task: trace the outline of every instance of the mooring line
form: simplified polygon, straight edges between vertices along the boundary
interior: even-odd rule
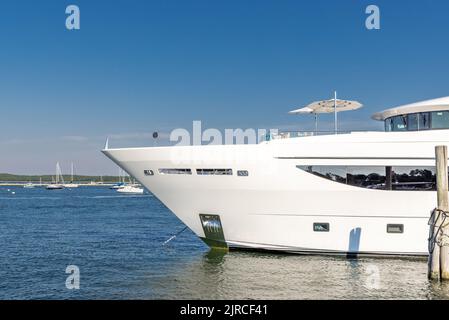
[[[164,246],[174,239],[187,229],[187,226],[185,226],[182,230],[177,233],[169,238],[169,239],[164,242],[163,245]]]

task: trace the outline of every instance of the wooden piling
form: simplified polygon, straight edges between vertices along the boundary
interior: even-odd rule
[[[436,170],[437,200],[437,207],[438,211],[433,216],[433,229],[435,243],[432,244],[434,248],[433,252],[429,255],[429,270],[428,274],[429,278],[447,280],[449,279],[449,225],[448,227],[449,219],[445,220],[445,212],[449,212],[448,189],[448,155],[447,146],[435,146]]]

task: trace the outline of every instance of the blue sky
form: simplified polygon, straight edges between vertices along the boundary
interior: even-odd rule
[[[335,88],[341,97],[360,100],[365,106],[362,110],[340,115],[342,130],[373,129],[381,127],[369,118],[372,113],[395,105],[449,95],[449,3],[445,1],[327,1],[200,0],[166,1],[75,1],[2,1],[0,13],[0,172],[23,173],[52,173],[57,160],[67,172],[70,162],[74,161],[79,173],[94,174],[116,174],[117,168],[99,152],[107,136],[111,136],[111,146],[152,146],[151,132],[158,130],[163,136],[175,128],[191,128],[193,120],[202,120],[203,127],[226,128],[282,128],[311,129],[312,118],[287,115],[288,111],[318,99],[330,97]],[[81,30],[70,31],[65,28],[65,7],[70,4],[78,5],[81,12]],[[381,12],[381,29],[369,31],[365,27],[365,8],[370,4],[378,5]],[[332,128],[332,116],[324,116],[321,122],[323,131]]]

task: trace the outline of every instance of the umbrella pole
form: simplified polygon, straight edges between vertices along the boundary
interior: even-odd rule
[[[334,91],[334,131],[336,135],[338,130],[337,123],[337,112],[336,107],[337,93],[338,92]]]
[[[315,135],[317,135],[318,131],[318,114],[316,113],[314,113],[315,119]]]

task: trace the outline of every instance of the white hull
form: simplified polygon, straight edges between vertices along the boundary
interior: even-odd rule
[[[116,190],[118,191],[116,192],[123,194],[143,194],[145,189],[136,187],[131,186],[125,186]]]
[[[54,190],[63,189],[64,187],[63,185],[59,184],[50,184],[52,185],[47,185],[46,188],[48,190]]]
[[[77,188],[80,186],[77,184],[64,184],[63,186],[66,188]]]
[[[428,255],[428,221],[431,211],[436,205],[436,191],[396,191],[368,189],[335,182],[301,170],[296,166],[321,165],[360,166],[434,166],[434,146],[442,144],[449,145],[449,129],[423,132],[403,132],[396,133],[370,132],[339,135],[306,137],[272,141],[253,145],[203,146],[107,149],[102,152],[133,176],[157,197],[199,237],[208,238],[199,214],[216,215],[220,218],[224,240],[229,247],[233,247],[315,253],[345,254],[349,253],[387,255]],[[232,168],[233,175],[199,175],[195,172],[199,168]],[[162,174],[157,171],[162,168],[188,168],[192,170],[192,174]],[[389,224],[403,224],[403,234],[387,233],[386,229]],[[315,232],[313,223],[326,223],[330,225],[330,232]],[[237,176],[237,170],[248,170],[248,176]],[[145,175],[143,170],[152,170],[154,175]]]

